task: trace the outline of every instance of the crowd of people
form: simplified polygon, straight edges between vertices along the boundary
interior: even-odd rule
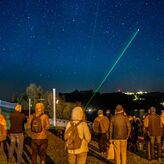
[[[13,163],[13,156],[15,147],[17,144],[17,162],[18,164],[22,164],[23,162],[22,157],[24,141],[24,135],[25,129],[30,129],[31,131],[31,136],[32,140],[31,144],[32,152],[32,164],[37,164],[37,155],[39,155],[41,164],[45,164],[46,156],[46,152],[48,145],[47,132],[50,127],[50,123],[49,120],[48,115],[44,114],[44,104],[42,103],[37,103],[35,106],[35,113],[31,115],[27,120],[27,117],[22,112],[22,105],[18,104],[15,106],[15,110],[10,114],[10,128],[9,132],[10,144],[7,158],[7,162],[8,164]],[[1,152],[5,147],[6,149],[7,126],[6,120],[1,111],[0,118],[0,134]],[[3,142],[3,147],[2,145]]]
[[[144,142],[146,146],[145,148],[147,153],[147,158],[149,161],[153,161],[157,160],[160,162],[162,161],[161,156],[162,158],[162,151],[164,147],[163,139],[164,135],[163,136],[164,128],[164,110],[161,111],[161,115],[156,114],[156,108],[152,105],[148,110],[148,111],[143,117],[143,119],[138,118],[135,116],[129,116],[126,114],[122,105],[118,104],[115,109],[115,113],[112,117],[109,111],[107,111],[106,116],[103,116],[103,114],[102,110],[98,110],[98,117],[94,119],[93,125],[93,129],[94,133],[98,134],[98,138],[99,146],[100,153],[104,154],[105,150],[106,149],[101,147],[106,147],[107,143],[110,145],[110,143],[113,143],[114,147],[115,160],[116,164],[126,164],[126,159],[127,155],[126,154],[128,148],[132,151],[138,151],[139,143],[139,138],[143,139]],[[106,131],[105,133],[98,130],[99,124],[102,126],[105,127]],[[109,121],[105,121],[108,116]],[[109,136],[109,138],[104,138],[104,136]],[[97,120],[100,120],[98,125]],[[154,153],[157,151],[157,154]]]
[[[126,164],[127,160],[127,151],[129,143],[133,145],[136,152],[138,149],[138,139],[139,135],[144,136],[144,141],[146,142],[147,158],[149,160],[157,160],[161,162],[162,153],[162,149],[164,146],[163,136],[164,116],[164,110],[161,111],[161,115],[156,114],[156,108],[152,106],[142,120],[138,118],[129,116],[126,114],[124,109],[122,105],[118,104],[115,108],[115,114],[111,116],[110,110],[106,110],[105,115],[103,110],[99,109],[97,113],[98,115],[94,120],[91,128],[87,125],[86,116],[84,110],[81,106],[77,106],[73,108],[71,118],[67,125],[65,129],[65,133],[64,137],[68,154],[68,164],[85,164],[87,159],[87,153],[89,150],[88,145],[91,140],[92,132],[93,131],[97,139],[99,151],[105,158],[107,155],[107,151],[112,143],[114,150],[114,159],[116,164]],[[35,108],[35,113],[30,115],[28,119],[22,112],[22,107],[19,103],[15,106],[15,110],[10,115],[10,129],[9,133],[10,143],[8,154],[8,163],[11,163],[13,161],[13,157],[14,149],[17,143],[17,163],[20,164],[22,163],[22,156],[24,140],[24,133],[25,129],[31,130],[31,136],[32,140],[31,144],[32,152],[32,164],[37,164],[37,155],[39,155],[41,164],[46,164],[46,152],[48,145],[47,133],[50,127],[50,124],[48,115],[44,113],[44,108],[45,108],[43,103],[36,103]],[[0,152],[5,148],[5,143],[7,135],[7,124],[5,118],[0,109]],[[157,148],[157,155],[156,157],[155,150]]]

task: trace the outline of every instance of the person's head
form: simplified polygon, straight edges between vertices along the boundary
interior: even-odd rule
[[[103,115],[103,110],[99,109],[97,113],[99,115]]]
[[[151,105],[150,110],[151,115],[152,113],[156,113],[156,109],[153,105],[152,107]]]
[[[124,111],[124,110],[122,106],[123,105],[118,104],[116,107],[115,112],[116,114],[121,113],[125,112]]]
[[[84,117],[84,112],[82,108],[83,107],[77,106],[73,108],[71,116],[71,120],[80,121],[80,120],[84,120],[85,118],[84,119],[85,115]]]
[[[18,104],[15,106],[15,111],[20,112],[22,111],[22,105]]]
[[[36,103],[35,108],[35,112],[36,114],[40,114],[44,113],[44,104],[40,102],[38,103]]]

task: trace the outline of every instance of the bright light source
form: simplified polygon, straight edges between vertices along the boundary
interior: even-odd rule
[[[164,102],[159,103],[163,106],[164,106]]]

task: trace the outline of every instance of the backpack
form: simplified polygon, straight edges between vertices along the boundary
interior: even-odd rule
[[[72,150],[79,149],[81,146],[82,140],[79,136],[78,130],[77,127],[82,121],[80,121],[77,123],[76,124],[71,121],[70,122],[71,126],[66,130],[64,138],[65,140],[65,144],[66,148]]]
[[[94,132],[98,134],[101,133],[102,133],[102,127],[104,127],[103,122],[103,120],[102,122],[103,118],[97,117],[96,121],[94,123]]]
[[[42,113],[41,115],[37,117],[34,115],[33,114],[33,118],[31,124],[31,131],[37,133],[43,132],[42,131],[43,127],[42,129],[42,123],[41,119]]]

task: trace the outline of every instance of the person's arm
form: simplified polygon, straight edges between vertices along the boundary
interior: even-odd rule
[[[84,136],[85,140],[89,143],[91,140],[91,134],[88,126],[86,122],[83,123],[84,131]]]
[[[127,125],[128,133],[128,137],[127,140],[130,136],[131,132],[131,126],[130,122],[128,118],[126,118],[127,120]]]
[[[99,122],[98,118],[96,118],[93,123],[92,127],[94,132],[97,133],[98,133],[98,130]]]
[[[30,129],[31,128],[31,124],[33,117],[33,115],[31,115],[27,121],[26,128],[26,129]]]
[[[43,116],[44,118],[43,117],[44,121],[44,129],[47,130],[50,128],[50,124],[49,117],[46,115]]]
[[[113,127],[113,118],[111,118],[111,121],[109,129],[109,139],[112,140]]]
[[[5,136],[7,136],[7,124],[5,118],[3,116],[3,120],[4,132]]]

